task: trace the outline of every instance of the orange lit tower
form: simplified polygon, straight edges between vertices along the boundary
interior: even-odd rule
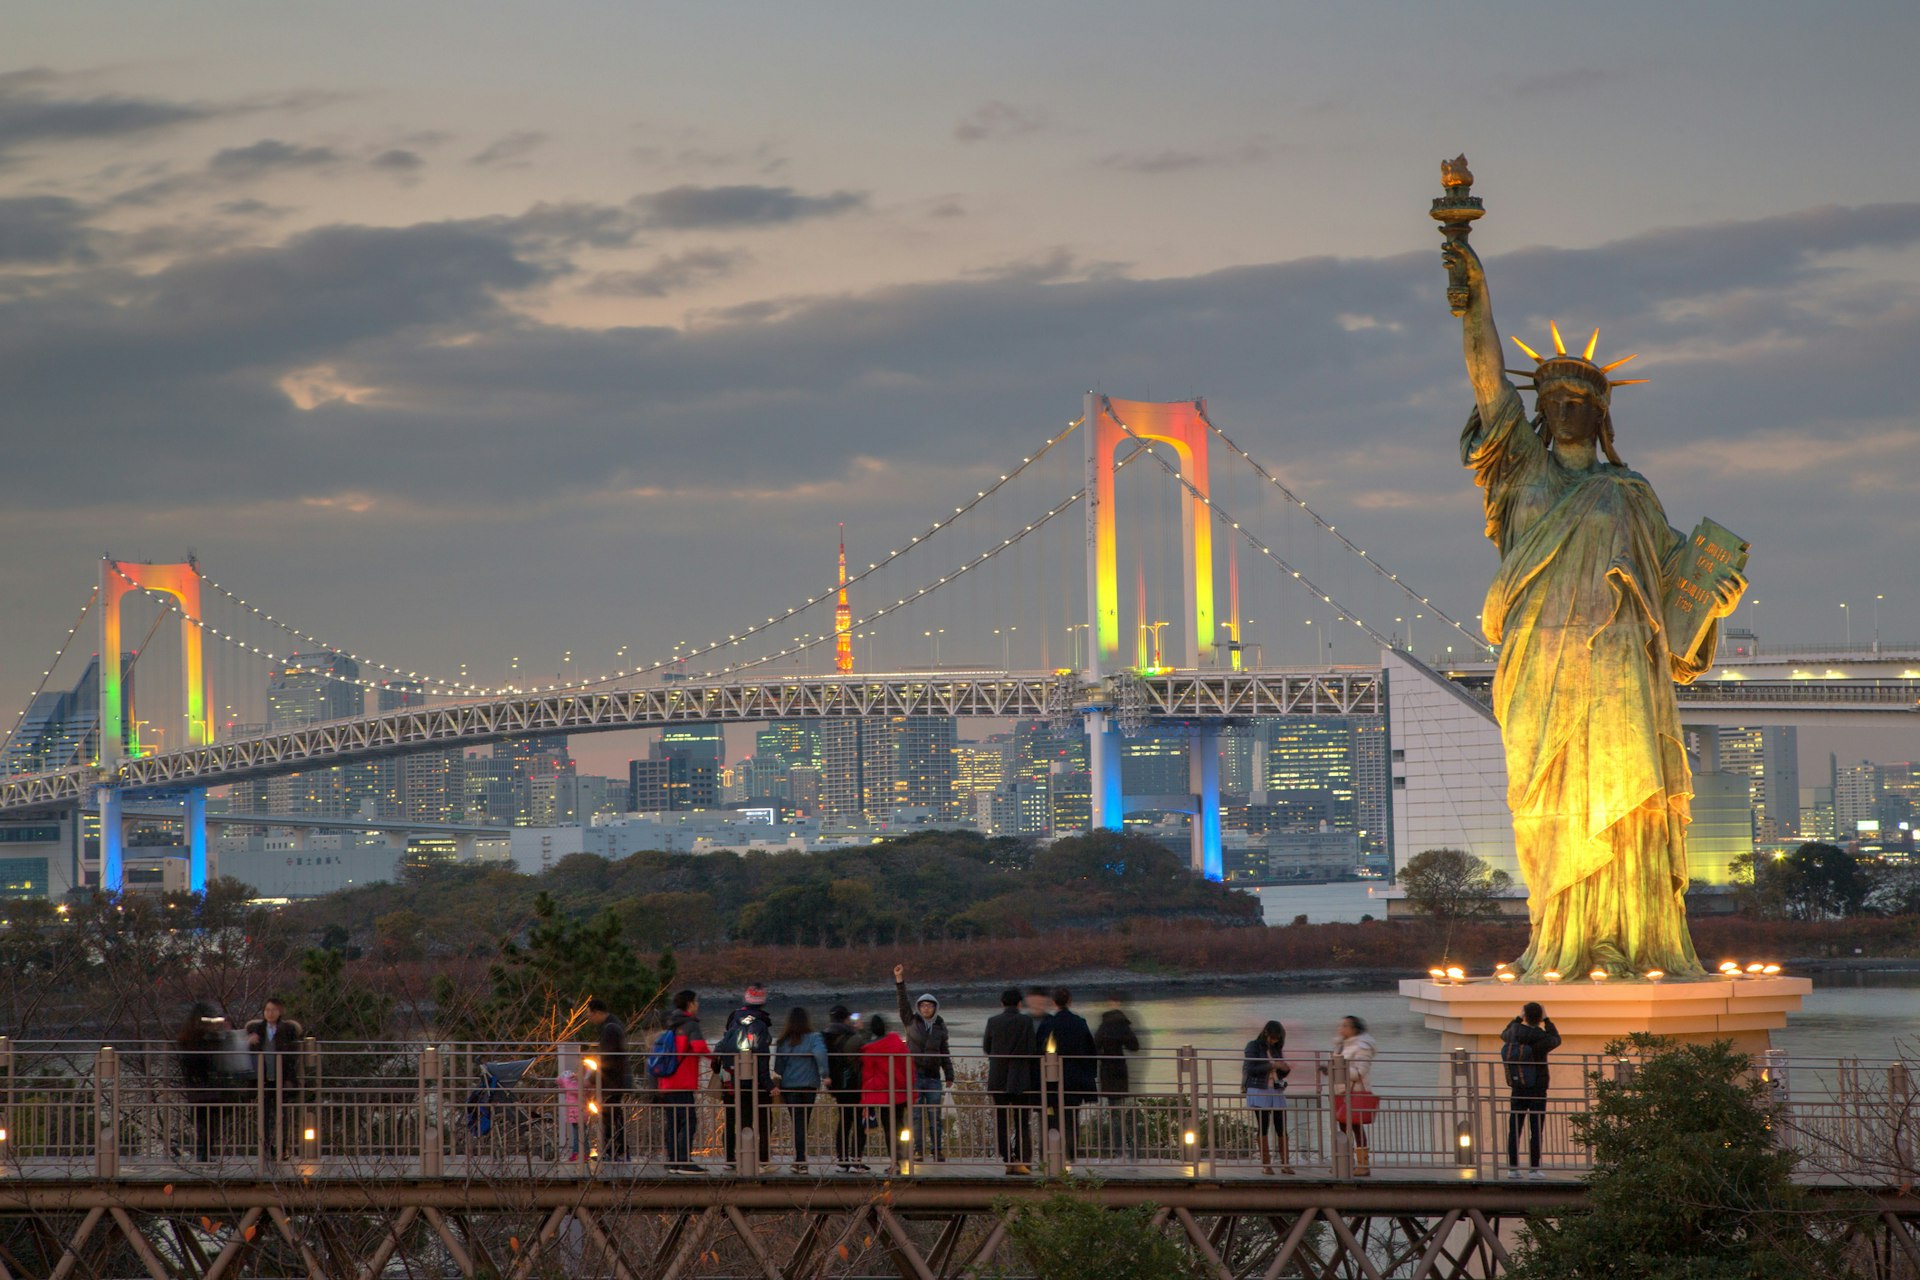
[[[854,664],[851,627],[852,623],[847,586],[847,565],[844,541],[844,521],[839,524],[840,535],[838,555],[839,589],[835,615],[835,630],[836,642],[835,661],[837,670],[842,673],[852,672]]]

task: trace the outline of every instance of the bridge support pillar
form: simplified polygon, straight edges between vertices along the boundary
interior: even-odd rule
[[[1107,714],[1098,710],[1086,712],[1085,722],[1089,754],[1091,805],[1089,830],[1119,830],[1123,828],[1124,808],[1119,732],[1109,724]]]
[[[1224,873],[1219,788],[1219,737],[1217,728],[1194,728],[1188,740],[1189,790],[1193,793],[1196,801],[1190,827],[1191,868],[1211,881],[1222,881]]]
[[[100,787],[97,794],[100,830],[99,845],[99,887],[105,892],[118,892],[124,887],[124,831],[120,791],[112,787]]]
[[[205,893],[210,873],[207,834],[206,793],[205,789],[193,789],[186,793],[184,799],[184,842],[187,846],[189,859],[189,888],[192,892]]]

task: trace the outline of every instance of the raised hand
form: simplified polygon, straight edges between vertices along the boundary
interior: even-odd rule
[[[893,977],[896,983],[904,982],[905,966],[901,964],[896,964],[893,968]]]

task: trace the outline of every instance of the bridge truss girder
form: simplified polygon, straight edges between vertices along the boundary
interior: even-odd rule
[[[111,771],[80,769],[0,779],[0,812],[78,803],[95,787],[136,789],[222,786],[271,774],[314,769],[412,751],[477,746],[519,736],[622,731],[691,722],[763,722],[771,720],[908,716],[975,716],[1056,719],[1063,705],[1098,705],[1111,696],[1106,686],[1084,686],[1072,675],[997,673],[976,675],[906,675],[875,678],[730,681],[601,692],[555,692],[415,708],[288,729],[124,761]],[[1201,671],[1114,677],[1143,687],[1149,717],[1222,719],[1246,716],[1375,714],[1383,703],[1379,671],[1360,667],[1351,671],[1257,672]]]
[[[208,1182],[171,1185],[17,1183],[0,1192],[0,1277],[152,1277],[156,1280],[223,1280],[267,1276],[371,1280],[398,1263],[410,1274],[531,1279],[550,1276],[659,1280],[707,1277],[957,1280],[999,1266],[1024,1275],[995,1206],[1034,1204],[1058,1186],[997,1180],[672,1183],[541,1178],[490,1178],[458,1184],[422,1180]],[[1467,1183],[1273,1184],[1251,1188],[1204,1182],[1085,1183],[1076,1192],[1114,1209],[1152,1204],[1154,1227],[1183,1242],[1218,1280],[1316,1276],[1320,1280],[1454,1280],[1505,1274],[1524,1217],[1575,1209],[1585,1197],[1579,1184],[1516,1187]],[[1834,1203],[1835,1224],[1845,1223],[1860,1272],[1886,1280],[1920,1277],[1920,1201],[1884,1192],[1867,1213],[1851,1191]]]

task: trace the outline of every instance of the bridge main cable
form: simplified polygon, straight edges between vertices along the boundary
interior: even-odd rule
[[[1285,497],[1302,510],[1321,528],[1366,562],[1376,573],[1390,581],[1412,600],[1426,607],[1476,647],[1491,648],[1484,639],[1475,635],[1438,606],[1432,606],[1430,598],[1423,596],[1349,538],[1340,532],[1233,439],[1210,418],[1203,406],[1200,411],[1201,419],[1218,438]]]
[[[667,659],[576,681],[524,688],[511,686],[486,687],[409,672],[405,675],[434,687],[428,691],[457,690],[456,696],[490,697],[521,693],[559,692],[588,689],[648,675],[709,655],[775,628],[836,596],[844,587],[836,580],[828,589],[800,604],[751,627]],[[975,498],[954,509],[954,515],[933,522],[924,532],[915,536],[847,580],[845,588],[857,585],[931,539],[933,535],[984,503],[1034,465],[1082,424],[1082,419],[1074,419],[996,481],[976,493]],[[323,641],[262,610],[227,587],[202,575],[204,581],[243,609],[258,616],[297,639],[398,674],[399,669],[359,655]],[[184,614],[191,621],[247,653],[279,661],[276,655],[266,653]],[[744,669],[811,647],[811,643],[726,670]],[[1035,527],[1057,514],[1058,508],[1042,517]],[[364,681],[348,680],[371,689],[379,686]],[[877,618],[892,609],[871,615]],[[906,599],[917,599],[924,591]],[[853,625],[864,625],[865,619]]]

